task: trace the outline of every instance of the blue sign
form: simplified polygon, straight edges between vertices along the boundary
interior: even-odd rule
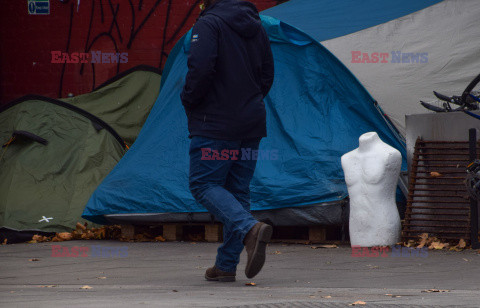
[[[28,13],[31,15],[49,15],[50,13],[50,0],[28,0]]]

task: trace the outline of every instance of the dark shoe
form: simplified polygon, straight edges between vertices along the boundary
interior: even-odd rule
[[[273,232],[273,228],[270,225],[260,222],[255,224],[245,237],[244,242],[245,248],[247,252],[248,257],[247,264],[245,269],[245,273],[248,278],[252,278],[258,274],[262,268],[265,262],[266,254],[266,248],[267,244],[270,240]]]
[[[209,281],[232,282],[235,281],[236,272],[227,272],[219,270],[216,266],[212,267],[207,269],[205,275],[205,279]]]

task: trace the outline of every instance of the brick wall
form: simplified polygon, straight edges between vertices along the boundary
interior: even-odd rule
[[[81,0],[79,6],[77,0],[50,0],[50,15],[28,15],[27,0],[3,1],[0,13],[0,105],[26,94],[38,94],[54,98],[64,97],[69,93],[76,95],[88,92],[110,78],[127,69],[141,64],[145,64],[162,68],[171,49],[179,38],[192,27],[199,12],[199,0]],[[92,63],[90,58],[87,63],[52,63],[52,51],[75,53],[87,53],[91,55],[92,50],[107,53],[127,53],[127,63]],[[258,9],[263,10],[285,1],[267,0],[253,0]],[[125,60],[125,55],[119,60]]]

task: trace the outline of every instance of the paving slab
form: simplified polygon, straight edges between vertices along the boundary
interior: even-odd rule
[[[18,244],[0,246],[0,307],[340,307],[350,307],[353,302],[364,301],[366,307],[480,307],[480,256],[476,250],[454,251],[428,251],[428,255],[423,257],[395,257],[390,254],[386,257],[352,257],[352,249],[346,245],[338,248],[312,249],[310,245],[286,244],[269,244],[267,262],[261,273],[253,279],[247,279],[243,273],[247,254],[242,254],[236,282],[222,283],[205,281],[203,277],[206,268],[213,264],[218,243],[162,242],[124,242],[104,241],[72,241],[56,243]],[[424,292],[433,288],[444,292]],[[256,286],[245,285],[252,281]]]

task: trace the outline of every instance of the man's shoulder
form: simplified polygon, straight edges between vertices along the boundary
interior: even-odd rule
[[[219,22],[221,21],[220,17],[217,16],[213,14],[205,14],[198,19],[195,25],[200,26],[206,26],[211,28],[218,29],[219,27]]]

